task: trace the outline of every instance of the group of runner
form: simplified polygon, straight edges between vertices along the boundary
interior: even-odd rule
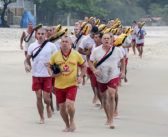
[[[25,41],[25,45],[24,49],[26,58],[24,62],[26,72],[32,71],[32,90],[35,91],[37,99],[37,107],[40,117],[40,124],[44,124],[44,108],[42,98],[46,106],[47,114],[48,118],[52,117],[52,111],[54,111],[52,100],[52,91],[56,96],[56,100],[59,107],[57,107],[60,111],[63,120],[66,126],[63,132],[73,132],[76,128],[74,119],[75,111],[74,105],[77,91],[78,84],[82,83],[84,86],[87,76],[90,80],[92,89],[94,94],[93,103],[97,105],[100,104],[100,109],[104,109],[107,119],[106,123],[111,129],[115,128],[113,120],[118,114],[118,88],[121,83],[122,78],[126,83],[127,79],[126,75],[127,71],[128,56],[129,48],[132,47],[135,55],[136,53],[136,47],[141,58],[142,58],[144,39],[146,32],[141,21],[137,25],[134,20],[132,27],[128,28],[121,26],[121,22],[118,20],[111,20],[107,23],[104,19],[102,24],[98,25],[100,21],[96,20],[92,17],[91,18],[85,17],[83,22],[82,19],[74,24],[74,31],[69,35],[64,31],[61,32],[61,26],[54,27],[50,26],[43,28],[33,29],[33,25],[30,21],[27,31],[23,32],[20,42],[20,48],[23,49],[23,41]],[[52,41],[51,38],[55,38],[55,41]],[[32,63],[30,62],[32,57]]]

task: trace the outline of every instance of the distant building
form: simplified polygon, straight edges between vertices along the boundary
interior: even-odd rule
[[[32,2],[28,0],[17,0],[17,2],[9,4],[8,7],[7,13],[8,17],[7,15],[6,18],[8,22],[9,25],[19,25],[20,23],[21,18],[25,10],[26,11],[31,11],[33,15],[34,13],[34,6],[33,2]],[[2,12],[3,4],[3,2],[0,2],[0,13]]]

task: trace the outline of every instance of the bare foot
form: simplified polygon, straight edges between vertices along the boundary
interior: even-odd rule
[[[100,110],[104,109],[103,108],[103,105],[100,105]]]
[[[128,82],[127,78],[125,76],[124,81],[127,82]]]
[[[110,122],[107,120],[105,124],[106,125],[110,125]]]
[[[42,119],[38,122],[36,123],[40,124],[44,124],[44,119]]]
[[[116,127],[114,125],[110,125],[110,129],[114,129]]]
[[[49,119],[50,118],[52,117],[52,111],[50,106],[48,106],[46,107],[47,111],[47,115]]]
[[[116,112],[115,111],[113,115],[115,116],[113,117],[117,117],[119,115],[117,111]]]
[[[70,132],[70,128],[67,127],[63,130],[61,131],[65,132]]]
[[[74,121],[70,124],[70,131],[73,132],[77,129],[76,128]]]

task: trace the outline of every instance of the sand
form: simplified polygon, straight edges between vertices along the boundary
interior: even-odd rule
[[[141,60],[138,55],[134,55],[130,49],[128,69],[128,83],[126,84],[122,81],[122,85],[119,89],[119,117],[115,118],[114,122],[116,129],[112,130],[104,125],[106,118],[103,110],[101,110],[92,104],[92,100],[93,94],[89,82],[84,86],[79,87],[75,105],[76,107],[76,112],[75,117],[77,129],[74,133],[63,133],[64,124],[58,112],[54,113],[52,118],[48,119],[45,111],[46,120],[44,125],[40,125],[36,123],[39,119],[39,116],[36,107],[36,100],[34,92],[31,91],[31,73],[25,73],[23,62],[24,58],[23,50],[22,52],[19,48],[19,39],[23,30],[24,29],[6,29],[0,28],[0,87],[0,137],[64,137],[68,136],[77,137],[91,137],[95,136],[100,137],[104,136],[109,137],[167,137],[168,135],[168,80],[168,54],[168,44],[168,27],[147,27],[147,32],[148,34],[146,38],[144,50],[144,55]],[[55,97],[54,102],[55,104]]]

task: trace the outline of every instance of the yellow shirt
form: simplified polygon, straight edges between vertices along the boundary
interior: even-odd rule
[[[50,64],[53,65],[54,63],[58,65],[59,66],[61,71],[61,75],[57,76],[55,79],[55,87],[59,89],[62,89],[67,88],[72,86],[76,86],[78,85],[77,82],[77,69],[78,65],[82,65],[85,61],[79,53],[72,49],[68,57],[63,56],[61,50],[53,54],[50,59]]]

